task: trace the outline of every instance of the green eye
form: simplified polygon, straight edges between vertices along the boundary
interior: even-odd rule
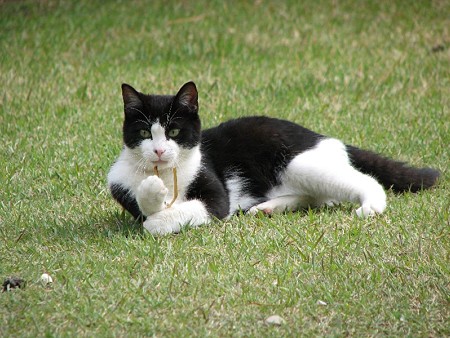
[[[151,138],[151,134],[150,131],[146,130],[140,130],[140,136],[144,138]]]
[[[178,135],[180,131],[180,129],[171,129],[170,131],[169,129],[168,136],[170,137],[174,137],[178,136]]]

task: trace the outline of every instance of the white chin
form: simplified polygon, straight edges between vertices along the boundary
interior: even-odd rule
[[[158,167],[158,169],[163,169],[167,168],[172,167],[171,162],[167,161],[155,161],[157,162],[152,162],[153,167]]]

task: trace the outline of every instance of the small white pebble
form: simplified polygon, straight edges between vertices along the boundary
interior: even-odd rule
[[[277,315],[273,315],[269,317],[265,320],[265,323],[271,325],[275,325],[279,326],[285,323],[285,320],[281,317]]]
[[[51,283],[53,283],[53,279],[52,278],[49,274],[45,273],[41,275],[40,279],[42,284],[47,285]]]
[[[325,306],[328,305],[327,303],[321,300],[318,300],[317,303],[317,305]]]

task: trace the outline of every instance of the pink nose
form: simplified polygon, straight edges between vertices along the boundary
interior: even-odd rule
[[[158,158],[161,158],[162,154],[166,151],[162,149],[156,149],[153,151],[157,154]]]

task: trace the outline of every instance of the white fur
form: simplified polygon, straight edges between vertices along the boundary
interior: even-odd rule
[[[167,208],[162,210],[147,217],[146,221],[144,223],[144,227],[151,233],[155,235],[162,235],[179,232],[182,226],[188,226],[195,227],[209,223],[210,220],[208,212],[202,202],[198,200],[191,200],[180,203],[174,204],[171,208]]]
[[[341,141],[334,139],[324,139],[317,146],[296,156],[289,164],[281,177],[282,184],[273,188],[266,196],[268,201],[255,206],[250,210],[251,214],[262,210],[267,213],[304,208],[309,206],[316,207],[326,204],[331,205],[345,201],[348,201],[361,204],[361,207],[356,210],[357,216],[364,217],[383,212],[386,206],[386,195],[381,185],[373,178],[360,172],[351,166],[345,146]]]
[[[256,199],[244,193],[246,189],[246,184],[245,180],[240,177],[236,174],[232,174],[225,182],[228,193],[230,207],[229,211],[229,215],[233,215],[235,213],[239,210],[246,210],[257,203]]]
[[[168,193],[168,190],[161,178],[154,175],[151,175],[144,179],[139,185],[136,192],[136,200],[141,211],[142,211],[143,215],[148,216],[164,209],[166,204],[165,203],[166,197]]]

